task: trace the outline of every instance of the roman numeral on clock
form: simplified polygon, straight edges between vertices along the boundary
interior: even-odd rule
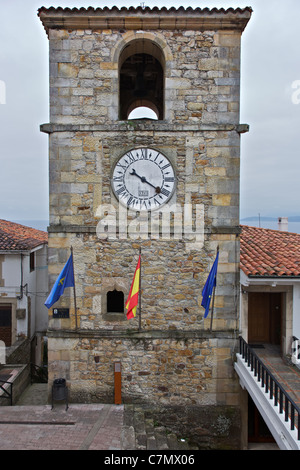
[[[147,150],[148,149],[141,149],[141,159],[148,159]]]
[[[166,190],[168,189],[162,188],[160,193],[166,196],[167,198],[170,194],[170,191]]]
[[[122,187],[117,190],[116,191],[117,194],[119,195],[127,191],[125,187],[126,186],[120,186]]]
[[[137,201],[133,196],[130,196],[127,201],[127,206],[130,206],[131,204],[134,205],[138,202]]]
[[[127,154],[128,158],[129,156],[130,162],[134,162],[137,160],[133,157],[135,156],[131,153],[133,152],[128,152]]]
[[[125,171],[128,165],[125,166],[123,165],[119,162],[118,161],[117,166],[120,167]]]
[[[170,167],[170,163],[168,163],[162,167],[160,168],[163,170],[164,170],[169,167]]]

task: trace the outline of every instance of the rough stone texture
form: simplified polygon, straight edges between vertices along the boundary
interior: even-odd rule
[[[69,382],[71,401],[99,401],[111,403],[114,399],[114,363],[121,361],[122,387],[122,399],[124,403],[145,403],[187,405],[221,405],[236,406],[238,402],[238,384],[232,367],[234,340],[231,336],[207,339],[207,335],[196,331],[167,333],[159,331],[136,333],[136,331],[126,331],[123,335],[119,332],[109,333],[81,333],[79,338],[70,332],[52,332],[49,339],[49,376],[54,378],[65,377]],[[99,356],[99,363],[94,359]]]
[[[101,243],[96,235],[82,234],[61,236],[52,234],[49,240],[51,246],[49,253],[53,263],[49,267],[52,282],[61,270],[60,260],[68,257],[69,249],[63,246],[73,246],[76,281],[76,295],[80,328],[93,330],[108,329],[135,329],[138,325],[138,317],[128,322],[125,315],[119,315],[117,322],[106,313],[106,291],[119,287],[127,296],[134,272],[140,245],[142,250],[142,329],[187,330],[191,329],[202,330],[210,326],[210,318],[203,320],[203,313],[201,292],[216,252],[209,252],[209,257],[203,260],[203,251],[186,251],[184,241],[152,241],[135,242],[120,240]],[[218,275],[218,288],[216,292],[213,327],[217,330],[236,330],[237,314],[233,304],[237,300],[235,288],[236,271],[235,254],[232,248],[237,235],[217,235],[211,237],[212,241],[204,242],[207,246],[211,245],[215,248],[218,243],[221,251]],[[74,311],[72,307],[70,319],[54,320],[50,317],[50,328],[74,328]],[[73,292],[70,288],[55,306],[73,307]],[[61,240],[63,247],[58,248]]]
[[[239,414],[239,388],[232,364],[238,330],[239,182],[240,133],[248,129],[239,125],[240,62],[240,26],[224,29],[221,16],[219,27],[213,30],[169,28],[142,32],[131,17],[131,29],[54,29],[50,26],[47,30],[50,48],[50,123],[42,126],[43,131],[49,133],[50,202],[49,253],[49,273],[51,286],[69,256],[71,245],[74,251],[78,330],[76,331],[72,291],[65,293],[56,306],[70,307],[70,319],[53,319],[51,309],[49,319],[49,383],[58,376],[67,378],[71,400],[88,402],[113,401],[114,393],[113,363],[120,360],[122,368],[122,396],[125,403],[159,404],[163,406],[200,407],[199,421],[203,418],[203,410],[214,418],[206,433],[218,441],[221,427],[228,422],[228,414],[232,413],[234,424]],[[200,239],[185,233],[176,234],[176,222],[172,225],[169,239],[153,235],[150,224],[132,214],[128,220],[145,229],[141,239],[134,239],[133,232],[124,234],[117,218],[115,237],[99,237],[99,222],[103,221],[103,205],[118,207],[110,182],[112,168],[117,159],[130,148],[147,146],[159,149],[171,160],[175,168],[177,187],[170,203],[183,207],[186,203],[193,207],[193,224],[197,222],[194,208],[199,207],[201,216]],[[150,41],[161,51],[164,69],[164,121],[118,121],[119,91],[119,54],[133,41]],[[126,300],[137,260],[139,246],[142,250],[142,331],[138,333],[138,318],[127,322],[125,314],[111,314],[107,312],[106,297],[108,290],[121,289]],[[212,333],[210,329],[210,317],[204,320],[201,293],[218,248],[220,256]]]
[[[200,450],[239,450],[240,441],[240,415],[237,407],[223,406],[184,406],[166,406],[158,408],[150,408],[144,407],[144,411],[145,417],[151,417],[157,425],[162,425],[172,432],[174,432],[178,438],[182,437],[188,441],[190,445],[194,444]]]
[[[173,204],[204,204],[205,212],[204,222],[207,231],[210,227],[236,227],[239,223],[239,135],[236,130],[193,131],[187,126],[181,130],[172,125],[168,126],[168,130],[161,130],[159,123],[149,124],[150,131],[144,131],[145,126],[135,122],[133,127],[126,123],[112,126],[102,126],[102,132],[57,132],[50,135],[50,223],[65,225],[94,225],[98,223],[97,210],[99,205],[115,203],[111,190],[110,179],[112,166],[118,157],[133,147],[140,145],[158,148],[168,156],[175,166],[178,184],[176,193],[172,199]]]
[[[165,74],[166,104],[166,119],[175,123],[197,122],[208,123],[238,123],[239,102],[240,31],[169,31],[159,30],[154,33],[150,32],[129,31],[125,34],[115,30],[95,31],[89,30],[71,31],[50,29],[49,33],[50,55],[50,123],[71,124],[98,124],[117,119],[118,97],[118,51],[132,40],[151,40],[164,51],[166,62]]]

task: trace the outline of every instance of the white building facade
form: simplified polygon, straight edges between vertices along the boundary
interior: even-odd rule
[[[43,338],[46,334],[48,322],[47,310],[44,304],[48,291],[47,262],[47,233],[9,222],[0,220],[0,339],[6,348],[13,347],[19,341],[27,338],[31,343],[31,362],[39,364],[41,360]]]

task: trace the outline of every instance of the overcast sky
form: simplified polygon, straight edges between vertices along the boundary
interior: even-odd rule
[[[300,175],[299,143],[300,107],[300,31],[299,26],[300,0],[198,1],[158,1],[147,0],[145,6],[187,7],[232,8],[251,6],[254,11],[242,38],[241,99],[241,113],[240,122],[250,124],[250,132],[241,136],[241,218],[248,216],[283,216],[300,215],[299,199]],[[48,219],[48,135],[39,132],[40,124],[49,122],[48,55],[48,39],[36,12],[40,6],[70,7],[139,6],[141,1],[75,1],[0,0],[0,218],[9,220]]]

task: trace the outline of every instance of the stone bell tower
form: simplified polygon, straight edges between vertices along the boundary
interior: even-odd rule
[[[241,35],[251,16],[251,9],[131,8],[42,8],[38,13],[49,39],[50,73],[50,123],[41,125],[41,131],[49,135],[50,216],[49,235],[49,288],[53,284],[73,248],[76,289],[76,312],[72,292],[67,290],[49,313],[49,383],[60,376],[66,378],[71,402],[114,402],[114,369],[116,362],[121,372],[122,403],[138,403],[162,410],[175,410],[180,426],[196,438],[205,434],[207,447],[240,446],[240,409],[239,386],[232,365],[238,334],[239,208],[240,133],[248,131],[248,126],[239,123],[240,80],[240,47]],[[125,305],[138,258],[141,248],[141,316],[127,321]],[[218,249],[219,260],[212,326],[210,314],[205,320],[201,293]],[[158,119],[130,119],[131,111],[141,106],[149,107]],[[220,416],[226,420],[226,434],[215,430]]]

